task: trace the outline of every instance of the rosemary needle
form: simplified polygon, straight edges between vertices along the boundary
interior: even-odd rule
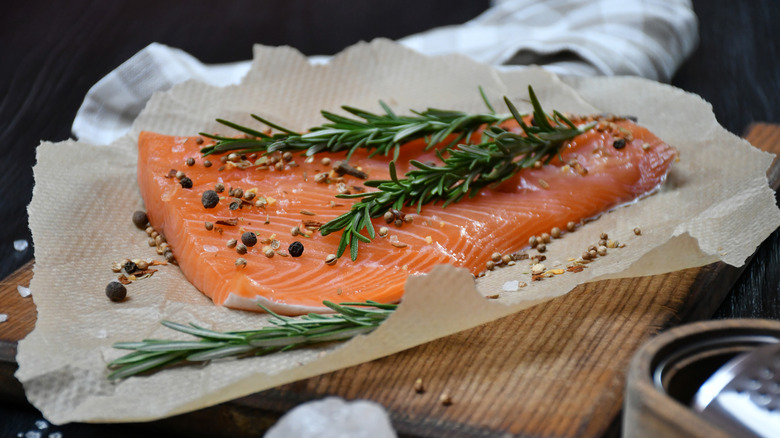
[[[134,351],[111,362],[108,366],[115,371],[108,374],[108,379],[120,379],[172,365],[204,362],[217,359],[257,356],[292,349],[305,345],[344,340],[373,331],[396,309],[397,304],[383,304],[373,301],[336,304],[326,301],[322,303],[335,311],[334,315],[311,314],[296,318],[281,316],[261,305],[264,310],[272,315],[271,325],[258,330],[231,332],[217,332],[192,324],[188,325],[162,320],[163,325],[171,329],[200,338],[192,341],[170,340],[145,340],[138,342],[124,342],[113,344],[114,348]]]
[[[549,117],[543,110],[532,88],[528,86],[535,124],[528,126],[512,103],[505,97],[505,103],[523,130],[523,134],[512,133],[497,126],[490,126],[483,132],[490,140],[476,145],[460,145],[449,150],[446,158],[440,153],[441,165],[429,165],[414,160],[410,162],[415,168],[402,178],[398,177],[394,162],[389,163],[390,180],[379,180],[367,181],[364,185],[378,189],[377,191],[336,196],[342,198],[360,198],[349,211],[323,225],[319,230],[323,236],[342,229],[342,234],[336,256],[341,257],[349,245],[351,259],[356,260],[360,242],[367,243],[376,236],[371,219],[381,216],[390,209],[399,210],[406,206],[416,206],[418,213],[424,204],[442,201],[444,206],[457,202],[467,195],[474,196],[483,188],[505,181],[521,169],[531,167],[537,162],[547,163],[558,154],[563,143],[593,127],[596,122],[580,127],[575,125],[567,118],[555,110]],[[361,234],[365,230],[367,235]]]
[[[321,111],[322,116],[329,121],[302,134],[269,121],[255,114],[250,115],[256,120],[278,131],[272,135],[222,119],[217,122],[246,134],[246,138],[229,137],[204,133],[199,134],[215,140],[215,144],[202,148],[201,153],[205,155],[233,152],[241,154],[256,152],[270,153],[277,151],[304,151],[307,156],[326,151],[333,152],[348,151],[347,161],[355,150],[362,148],[373,150],[370,156],[378,154],[388,155],[392,151],[396,159],[403,144],[416,139],[424,139],[429,148],[443,143],[451,135],[456,135],[444,147],[449,147],[464,141],[469,143],[473,134],[484,127],[500,123],[512,117],[511,114],[496,114],[480,87],[480,93],[489,113],[469,114],[465,112],[430,108],[422,112],[412,111],[415,116],[400,116],[395,114],[386,103],[379,102],[386,114],[376,114],[349,106],[341,107],[355,118],[346,117],[326,111]]]

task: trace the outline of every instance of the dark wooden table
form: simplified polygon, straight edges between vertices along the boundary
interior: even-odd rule
[[[31,242],[26,213],[33,184],[31,168],[35,160],[35,148],[40,140],[60,141],[69,137],[72,120],[87,90],[100,78],[153,40],[183,49],[206,62],[213,63],[248,59],[252,43],[292,45],[307,54],[332,54],[358,40],[380,36],[395,38],[435,26],[466,21],[488,6],[486,1],[407,1],[345,2],[340,0],[259,2],[239,0],[228,3],[200,1],[180,2],[129,1],[104,2],[84,0],[65,2],[37,0],[4,4],[0,11],[0,97],[0,246],[0,279],[5,278],[32,258],[33,248],[20,252],[13,249],[13,241],[21,238]],[[735,2],[728,0],[698,0],[693,2],[700,21],[700,47],[675,76],[672,84],[700,95],[711,103],[719,122],[733,133],[742,134],[750,123],[761,121],[780,124],[780,30],[774,25],[780,18],[780,2],[769,0]],[[780,234],[776,231],[762,246],[713,318],[745,317],[780,319]],[[0,400],[0,436],[10,436],[34,428],[33,422],[41,416],[20,400]],[[72,425],[56,428],[67,436],[136,436],[136,431],[114,426],[90,425]]]

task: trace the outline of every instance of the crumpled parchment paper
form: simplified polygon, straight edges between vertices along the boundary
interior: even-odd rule
[[[780,215],[764,174],[774,158],[719,127],[707,102],[673,87],[635,78],[560,78],[538,68],[503,73],[460,56],[426,57],[383,39],[350,47],[326,65],[310,65],[304,56],[290,48],[256,47],[252,69],[241,85],[219,88],[191,81],[155,96],[137,120],[131,134],[105,147],[69,141],[39,145],[33,199],[28,209],[37,256],[31,288],[39,316],[35,330],[19,344],[17,378],[23,383],[28,399],[54,424],[76,421],[105,422],[144,421],[198,409],[275,386],[375,359],[499,318],[565,294],[580,283],[607,278],[657,274],[719,261],[739,266],[780,223]],[[110,263],[127,258],[158,257],[129,219],[133,211],[144,208],[136,184],[136,137],[142,129],[183,136],[219,129],[215,117],[249,123],[251,112],[300,130],[321,123],[319,109],[337,110],[342,103],[379,111],[378,100],[384,100],[400,113],[434,107],[481,112],[484,108],[476,88],[481,85],[500,112],[505,94],[527,112],[527,85],[532,85],[545,108],[574,113],[606,112],[637,116],[640,122],[681,152],[663,190],[633,205],[609,213],[549,246],[547,267],[562,266],[605,231],[626,245],[617,255],[601,258],[579,274],[557,276],[515,291],[502,291],[507,280],[529,281],[527,263],[497,270],[474,283],[469,272],[449,266],[438,266],[429,275],[408,278],[404,301],[395,314],[373,333],[342,344],[250,359],[216,361],[205,367],[180,367],[148,376],[108,382],[106,364],[126,352],[111,348],[112,343],[150,338],[186,338],[159,325],[160,319],[195,323],[218,330],[245,330],[267,324],[267,315],[218,308],[185,280],[176,266],[165,266],[150,279],[134,282],[126,303],[111,303],[103,293],[106,283],[115,277]],[[643,230],[640,237],[632,232],[636,226]],[[500,299],[482,298],[498,292]]]

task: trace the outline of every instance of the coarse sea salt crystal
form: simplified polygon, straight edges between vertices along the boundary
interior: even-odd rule
[[[211,245],[205,245],[202,249],[206,252],[214,253],[212,252],[216,252],[220,249],[218,247]]]
[[[14,248],[17,252],[21,252],[25,251],[28,247],[29,245],[28,241],[24,239],[19,239],[21,240],[15,240],[13,243]]]
[[[8,315],[6,314],[0,314],[0,323],[5,322],[8,320]]]
[[[283,416],[266,434],[264,438],[284,438],[288,437],[307,438],[357,438],[361,437],[384,438],[389,438],[397,436],[392,427],[388,414],[382,406],[374,402],[363,400],[349,402],[337,397],[329,397],[324,399],[305,403],[296,407]]]
[[[517,291],[519,286],[519,281],[517,280],[510,280],[512,281],[508,281],[503,284],[502,289],[503,291],[512,292]]]
[[[17,290],[22,297],[27,297],[31,295],[31,290],[27,287],[21,285],[17,285]]]
[[[48,422],[44,420],[37,420],[36,422],[35,420],[35,425],[38,429],[43,430],[48,428],[49,426]]]

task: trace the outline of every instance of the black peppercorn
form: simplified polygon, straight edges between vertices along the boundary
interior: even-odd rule
[[[257,238],[255,233],[250,231],[246,232],[244,232],[241,237],[241,239],[242,243],[248,247],[250,247],[254,246],[257,242]]]
[[[304,247],[302,243],[298,241],[295,241],[289,245],[288,250],[289,254],[293,257],[298,257],[302,255],[304,250]]]
[[[206,208],[214,208],[218,204],[219,200],[219,195],[213,190],[208,190],[202,193],[202,205]]]
[[[138,266],[132,261],[127,261],[123,266],[124,269],[126,273],[131,274],[137,271],[138,270]]]
[[[616,140],[613,143],[613,147],[616,149],[620,149],[624,148],[626,144],[626,140],[621,138]]]
[[[148,219],[147,214],[143,211],[136,211],[133,213],[132,220],[136,227],[142,230],[145,230],[148,224]]]
[[[127,289],[124,285],[117,281],[110,281],[106,287],[105,291],[106,295],[111,301],[118,302],[123,301],[126,297],[127,293]]]
[[[185,176],[186,177],[181,178],[180,183],[182,187],[182,188],[189,189],[193,187],[193,183],[191,179],[190,178]]]

